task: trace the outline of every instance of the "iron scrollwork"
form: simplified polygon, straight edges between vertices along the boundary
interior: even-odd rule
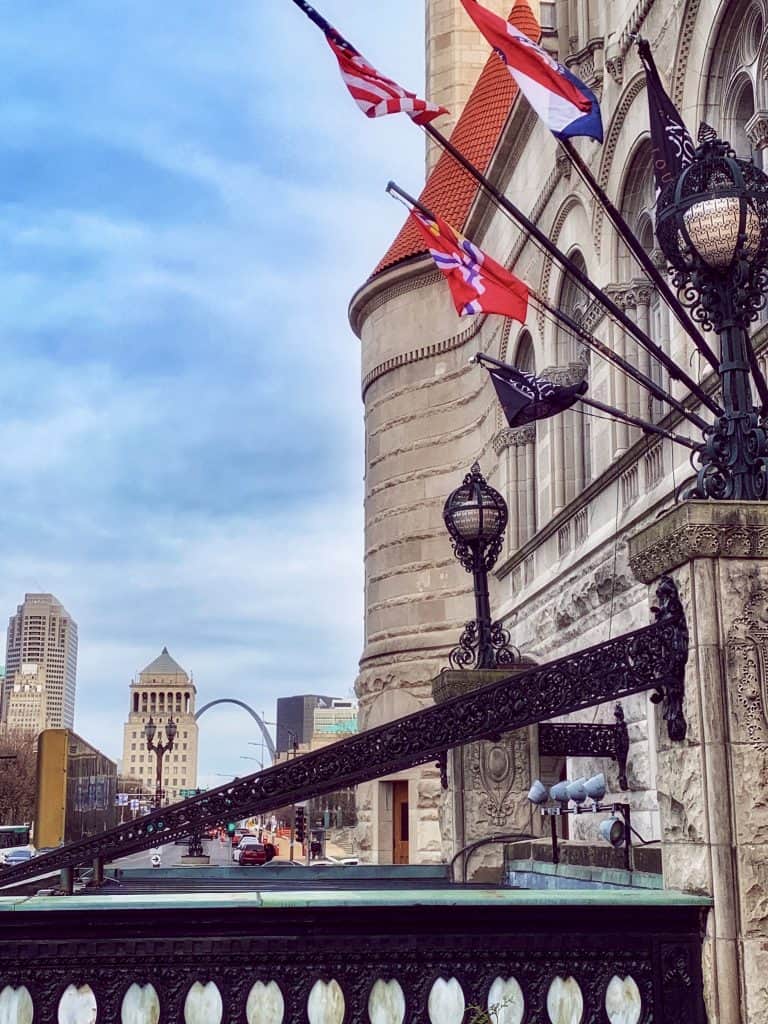
[[[476,619],[466,623],[458,644],[449,654],[449,663],[452,669],[479,668],[481,659],[481,643]],[[486,647],[492,651],[491,663],[497,668],[504,668],[520,662],[520,650],[510,643],[510,633],[498,622],[493,622],[486,638]]]
[[[628,732],[621,704],[617,704],[615,711],[615,725],[578,723],[574,724],[546,723],[540,725],[538,737],[540,754],[548,756],[601,757],[611,758],[617,762],[619,773],[619,788],[624,791],[628,790],[627,771],[627,758],[629,745]]]
[[[478,741],[494,733],[504,733],[651,689],[664,704],[664,716],[672,740],[684,739],[686,727],[683,711],[684,675],[688,649],[688,632],[682,607],[672,578],[664,577],[659,586],[653,624],[485,686],[387,724],[369,730],[149,814],[105,832],[71,844],[0,873],[0,887],[28,877],[100,860],[110,860],[235,819],[245,818],[438,759],[444,750]]]

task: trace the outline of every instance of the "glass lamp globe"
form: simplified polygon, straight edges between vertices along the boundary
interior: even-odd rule
[[[474,463],[471,470],[460,487],[453,491],[446,501],[444,509],[444,519],[449,532],[454,539],[463,544],[484,546],[492,544],[504,531],[508,515],[506,505],[502,496],[487,484],[480,471],[479,463]]]
[[[148,743],[151,743],[154,738],[156,731],[156,726],[151,715],[144,728],[144,734],[146,738]]]

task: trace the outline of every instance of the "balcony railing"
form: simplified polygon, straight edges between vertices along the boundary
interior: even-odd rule
[[[479,1017],[474,1007],[500,1006],[497,1024],[705,1024],[700,965],[706,899],[659,892],[536,892],[476,889],[300,892],[288,889],[230,894],[169,894],[0,899],[0,1021],[10,1024],[208,1024],[464,1024]]]

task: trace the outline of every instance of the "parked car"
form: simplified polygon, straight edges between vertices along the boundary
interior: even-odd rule
[[[7,849],[3,851],[2,861],[2,865],[6,867],[10,867],[19,865],[25,863],[33,858],[34,854],[34,850],[30,847],[22,847],[20,848]]]
[[[244,837],[254,835],[249,829],[236,829],[232,837],[232,845],[233,849],[238,847]]]
[[[264,843],[250,842],[244,845],[240,854],[239,862],[241,866],[254,865],[262,865],[268,862],[271,858]]]
[[[257,837],[252,835],[244,835],[241,838],[237,846],[232,850],[232,858],[234,862],[239,863],[242,851],[249,846],[253,844],[259,844]]]

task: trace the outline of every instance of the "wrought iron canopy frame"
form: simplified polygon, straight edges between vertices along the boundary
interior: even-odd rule
[[[635,693],[654,689],[653,701],[663,703],[663,714],[672,740],[683,740],[687,729],[683,713],[684,675],[688,652],[688,629],[673,579],[664,576],[658,588],[654,624],[642,628],[391,722],[141,817],[100,834],[76,842],[0,873],[0,887],[53,871],[98,862],[105,862],[233,820],[248,817],[438,759],[444,750],[481,740],[489,735],[517,729]]]
[[[624,791],[628,790],[627,771],[627,758],[629,746],[628,731],[622,707],[618,703],[614,713],[616,721],[614,725],[577,723],[573,724],[549,723],[540,724],[538,732],[538,742],[539,754],[547,756],[602,757],[610,758],[616,761],[619,769],[619,786]]]

